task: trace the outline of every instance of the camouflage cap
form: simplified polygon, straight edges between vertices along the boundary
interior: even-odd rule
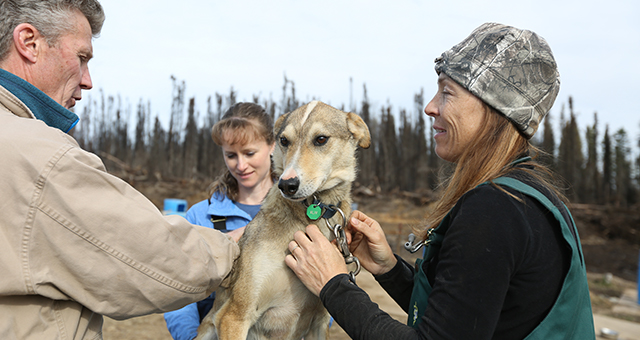
[[[544,39],[533,32],[495,23],[485,23],[473,31],[470,36],[444,53],[436,61],[435,69],[437,73],[443,72],[511,121],[526,138],[531,138],[536,131],[541,121],[545,117],[552,106],[559,91],[560,81],[556,63],[550,48]]]

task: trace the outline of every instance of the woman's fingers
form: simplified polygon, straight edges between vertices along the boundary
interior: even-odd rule
[[[291,254],[286,255],[285,262],[295,273],[310,291],[317,295],[325,284],[335,275],[346,272],[346,265],[342,257],[338,254],[335,246],[331,244],[315,225],[309,225],[306,229],[306,233],[299,231],[294,234],[294,240],[290,242],[288,248]]]
[[[363,234],[363,236],[370,240],[370,242],[379,242],[383,241],[386,242],[386,237],[384,236],[384,232],[377,221],[374,220],[363,213],[357,210],[352,213],[350,220],[350,226],[356,231]]]
[[[365,269],[375,274],[380,274],[388,271],[395,265],[397,261],[386,239],[386,237],[379,223],[369,217],[363,213],[357,210],[352,213],[350,220],[350,231],[352,235],[352,240],[349,247],[351,252],[360,259],[360,262]]]
[[[290,242],[288,248],[290,253],[293,254],[295,250],[299,248],[299,244],[294,240]]]

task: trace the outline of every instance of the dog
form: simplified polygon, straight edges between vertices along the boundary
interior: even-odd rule
[[[316,224],[329,240],[336,238],[329,227],[338,224],[344,227],[351,212],[351,187],[356,175],[356,161],[355,152],[357,147],[368,148],[371,142],[370,132],[366,124],[358,115],[341,111],[319,101],[314,101],[279,117],[273,126],[277,144],[273,156],[275,174],[279,175],[278,186],[274,185],[267,194],[257,215],[247,226],[239,242],[241,252],[233,267],[232,272],[217,291],[213,308],[203,320],[198,330],[198,340],[220,339],[224,340],[237,339],[326,339],[330,317],[319,298],[310,292],[287,266],[284,260],[288,253],[288,245],[296,231],[305,229],[308,224]],[[341,213],[314,221],[307,215],[308,207],[338,207]]]

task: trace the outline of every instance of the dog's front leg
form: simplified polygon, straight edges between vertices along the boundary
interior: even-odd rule
[[[250,328],[252,323],[243,311],[247,311],[240,305],[233,305],[233,298],[225,302],[217,312],[212,311],[203,319],[201,324],[198,328],[198,336],[193,340],[246,340]]]
[[[214,321],[218,335],[219,340],[246,340],[250,327],[255,321],[250,315],[250,306],[246,305],[246,301],[239,301],[232,296],[224,305],[216,315]]]

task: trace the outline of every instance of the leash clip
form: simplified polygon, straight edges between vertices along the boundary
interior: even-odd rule
[[[404,248],[411,253],[415,253],[416,252],[425,245],[425,242],[418,242],[420,243],[414,245],[413,242],[415,241],[416,237],[412,232],[408,237],[408,241],[404,243]]]
[[[424,246],[429,246],[430,242],[431,242],[430,238],[433,233],[435,229],[436,228],[430,228],[427,233],[425,240],[415,244],[414,243],[416,239],[416,235],[412,233],[410,233],[408,237],[408,241],[404,243],[404,248],[411,253],[414,253]]]

